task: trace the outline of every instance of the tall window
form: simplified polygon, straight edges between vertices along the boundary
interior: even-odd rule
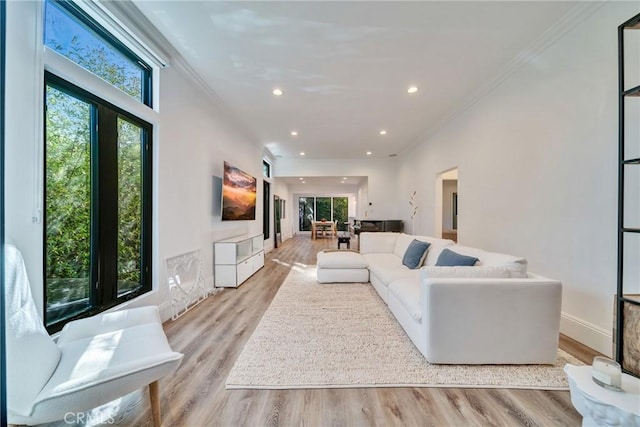
[[[337,221],[340,228],[348,219],[348,197],[299,197],[299,231],[311,231],[311,222],[322,220]]]
[[[105,101],[87,88],[80,88],[46,71],[45,76],[45,232],[44,236],[45,300],[45,323],[50,332],[57,331],[69,320],[94,314],[151,290],[151,159],[150,146],[152,126],[143,120]],[[149,75],[144,63],[131,61],[131,53],[71,4],[46,1],[45,44],[135,98],[150,106]]]

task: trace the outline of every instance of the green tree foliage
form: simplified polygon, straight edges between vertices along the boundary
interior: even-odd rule
[[[316,197],[316,220],[332,220],[331,203],[331,197]]]
[[[91,106],[68,95],[54,88],[48,87],[46,92],[47,100],[46,129],[46,187],[45,198],[47,243],[46,254],[46,276],[50,284],[47,288],[47,300],[50,305],[68,299],[76,300],[88,297],[89,262],[91,207],[90,154],[90,126]],[[84,280],[59,280],[61,279],[86,279]]]
[[[118,270],[119,292],[130,290],[138,286],[140,282],[141,260],[141,227],[142,207],[142,155],[141,151],[142,131],[138,126],[119,118],[118,123],[118,184],[119,188],[118,203]]]
[[[333,197],[333,218],[337,223],[339,230],[345,230],[344,223],[348,221],[348,197]]]

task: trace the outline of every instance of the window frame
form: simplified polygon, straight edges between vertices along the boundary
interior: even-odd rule
[[[5,197],[4,193],[5,181],[5,160],[4,156],[5,148],[5,71],[6,60],[5,58],[6,46],[6,2],[0,0],[0,319],[3,319],[3,323],[0,327],[0,372],[4,373],[0,377],[0,425],[7,425],[7,398],[6,375],[4,375],[7,366],[6,353],[5,310],[5,257],[4,253],[5,237]]]
[[[267,178],[271,179],[272,172],[272,168],[271,163],[270,164],[267,160],[263,159],[263,176]],[[265,170],[266,168],[266,172],[265,174]]]
[[[88,13],[72,1],[66,0],[45,0],[43,17],[46,21],[46,3],[54,3],[68,13],[82,25],[86,26],[109,44],[116,50],[133,62],[138,64],[142,70],[143,74],[141,83],[142,99],[132,98],[150,108],[153,108],[153,68],[143,59],[101,25]],[[101,77],[70,59],[55,50],[50,48],[53,51],[71,61],[88,72],[100,78]],[[46,32],[45,28],[42,33],[44,39]],[[43,45],[46,46],[46,40],[43,39]],[[107,82],[113,87],[118,90],[123,91]]]
[[[46,86],[52,87],[84,102],[92,104],[91,155],[92,166],[90,172],[92,176],[91,213],[90,278],[90,309],[47,325],[47,265],[46,162],[46,120],[43,120],[44,157],[43,192],[43,262],[43,321],[49,333],[57,333],[67,322],[80,318],[89,317],[144,294],[152,290],[152,203],[152,181],[153,177],[152,156],[153,125],[148,122],[84,89],[50,72],[45,70],[43,85],[45,89],[43,103],[45,118],[47,113]],[[111,204],[118,199],[117,178],[118,174],[117,151],[117,120],[119,116],[143,129],[143,148],[141,162],[142,172],[141,223],[141,288],[118,297],[117,269],[112,267],[117,264],[118,249],[117,215],[106,215],[100,206]]]

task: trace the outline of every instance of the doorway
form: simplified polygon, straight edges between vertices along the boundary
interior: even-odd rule
[[[278,195],[274,195],[274,248],[278,248],[282,244],[282,240],[281,221],[283,208],[282,201]]]
[[[436,183],[436,235],[439,235],[443,238],[458,241],[458,209],[459,205],[458,188],[458,168],[453,168],[439,174]]]
[[[269,239],[270,233],[270,188],[270,183],[266,181],[263,181],[263,236],[264,240]]]

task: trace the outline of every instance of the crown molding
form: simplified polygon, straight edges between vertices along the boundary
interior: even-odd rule
[[[166,66],[172,66],[187,78],[198,89],[206,95],[204,98],[221,113],[223,119],[230,124],[262,152],[265,148],[245,121],[222,100],[206,81],[189,63],[172,44],[151,22],[132,1],[103,1],[101,3],[104,9],[108,10],[131,31],[145,43],[169,59]]]
[[[125,2],[97,0],[76,0],[77,4],[81,7],[86,10],[92,11],[94,16],[98,17],[116,31],[118,36],[123,38],[139,50],[153,62],[157,67],[162,68],[168,66],[168,59],[174,52],[167,49],[166,39],[160,35],[145,17],[138,16],[135,12],[141,15],[139,11],[134,5],[129,2]]]
[[[422,133],[398,154],[403,155],[410,151],[420,144],[433,136],[494,91],[518,71],[541,55],[550,47],[554,45],[568,33],[591,16],[610,1],[590,1],[578,3],[553,24],[531,43],[523,48],[516,56],[506,63],[499,74],[470,93],[458,106],[453,109],[434,125],[429,128],[426,132]]]

